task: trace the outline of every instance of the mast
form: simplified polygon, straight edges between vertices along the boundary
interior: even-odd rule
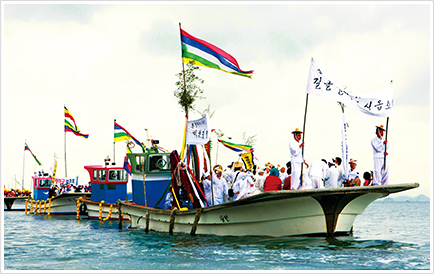
[[[22,181],[22,187],[24,190],[24,180],[25,164],[25,151],[27,150],[24,150],[23,155],[23,166]],[[26,141],[25,139],[25,143],[26,145]]]
[[[67,156],[66,151],[66,131],[64,127],[64,157],[65,161],[64,159],[65,165],[65,178],[67,178],[67,159],[66,154]],[[65,110],[65,106],[64,104],[64,108]]]
[[[113,139],[114,140],[113,143],[113,164],[114,166],[116,161],[115,158],[115,140]],[[116,123],[116,119],[114,117],[114,123]]]

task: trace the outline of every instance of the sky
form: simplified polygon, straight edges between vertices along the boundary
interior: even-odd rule
[[[306,87],[311,59],[338,85],[351,93],[363,95],[380,91],[393,80],[395,111],[389,119],[388,135],[389,145],[390,184],[419,182],[420,188],[394,195],[416,196],[422,194],[432,197],[432,96],[433,92],[432,1],[410,2],[122,2],[34,2],[2,1],[1,81],[1,183],[7,187],[17,187],[15,179],[29,189],[33,171],[53,169],[55,156],[58,162],[57,177],[65,177],[65,144],[68,177],[79,176],[79,184],[85,184],[90,180],[84,165],[102,164],[107,156],[113,159],[113,119],[140,140],[157,139],[160,146],[171,151],[181,149],[184,123],[184,113],[173,94],[176,89],[177,74],[182,70],[179,23],[190,34],[218,46],[236,58],[242,70],[255,70],[251,79],[203,67],[196,73],[203,81],[204,98],[195,104],[195,112],[190,113],[190,119],[197,119],[208,105],[213,113],[210,126],[225,133],[221,139],[242,144],[244,134],[255,137],[254,151],[260,168],[267,162],[283,166],[290,160],[289,144],[294,128],[302,128],[306,113],[305,144],[304,156],[307,162],[341,156],[341,134],[342,112],[337,102],[311,94],[306,109]],[[370,140],[375,137],[375,126],[386,125],[386,119],[367,115],[347,107],[344,112],[348,123],[349,158],[357,159],[359,172],[373,170],[373,155]],[[214,135],[210,162],[226,166],[238,159],[238,154],[218,144]],[[70,133],[64,134],[64,105],[69,109],[82,133],[89,134],[88,140]],[[120,165],[125,155],[125,144],[118,141],[115,145],[115,162]],[[29,152],[24,151],[25,141],[42,164],[38,166]]]

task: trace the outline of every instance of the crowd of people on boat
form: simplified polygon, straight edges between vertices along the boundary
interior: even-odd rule
[[[292,132],[293,138],[289,144],[289,148],[291,155],[291,160],[287,162],[285,166],[275,165],[269,162],[262,168],[255,166],[250,170],[245,170],[243,162],[237,161],[232,163],[224,170],[221,165],[215,165],[211,171],[205,171],[200,181],[200,185],[205,195],[208,206],[221,204],[230,201],[235,201],[251,195],[271,191],[351,187],[360,187],[374,185],[384,185],[388,184],[388,166],[384,167],[384,157],[388,153],[384,150],[388,143],[384,139],[384,134],[385,130],[383,126],[376,126],[376,136],[371,142],[374,154],[374,171],[365,171],[362,175],[357,169],[357,160],[351,158],[347,163],[343,163],[341,157],[335,157],[329,160],[321,159],[314,161],[309,165],[302,156],[302,148],[305,144],[301,142],[301,136],[302,132],[298,129]],[[166,208],[172,208],[173,195],[170,191],[166,197]],[[343,164],[347,164],[349,168],[348,176],[344,176],[343,168]]]
[[[63,193],[68,193],[73,192],[77,193],[78,192],[84,193],[85,192],[90,192],[90,186],[88,185],[81,185],[65,184],[61,184],[59,185],[52,185],[50,188],[48,193],[49,197],[49,198],[57,196]]]
[[[10,190],[5,187],[4,188],[4,197],[24,197],[29,196],[31,195],[31,191],[26,189],[20,190],[19,188],[15,189],[11,188]]]

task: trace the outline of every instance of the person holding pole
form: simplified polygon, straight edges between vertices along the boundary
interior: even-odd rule
[[[371,144],[373,149],[374,163],[373,178],[372,185],[387,185],[388,183],[389,171],[388,166],[385,162],[385,156],[388,155],[387,151],[388,147],[387,140],[384,140],[384,134],[386,130],[383,125],[379,126],[376,126],[376,136],[371,140]]]
[[[292,132],[294,139],[289,143],[289,147],[291,155],[291,190],[296,190],[300,187],[302,168],[302,164],[305,163],[307,167],[309,167],[305,162],[303,158],[302,148],[304,147],[304,142],[301,142],[301,134],[304,133],[297,128],[296,129],[296,130]]]

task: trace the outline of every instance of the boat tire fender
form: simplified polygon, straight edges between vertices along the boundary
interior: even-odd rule
[[[82,203],[79,208],[79,210],[80,214],[84,214],[87,210],[87,205],[83,203]]]

